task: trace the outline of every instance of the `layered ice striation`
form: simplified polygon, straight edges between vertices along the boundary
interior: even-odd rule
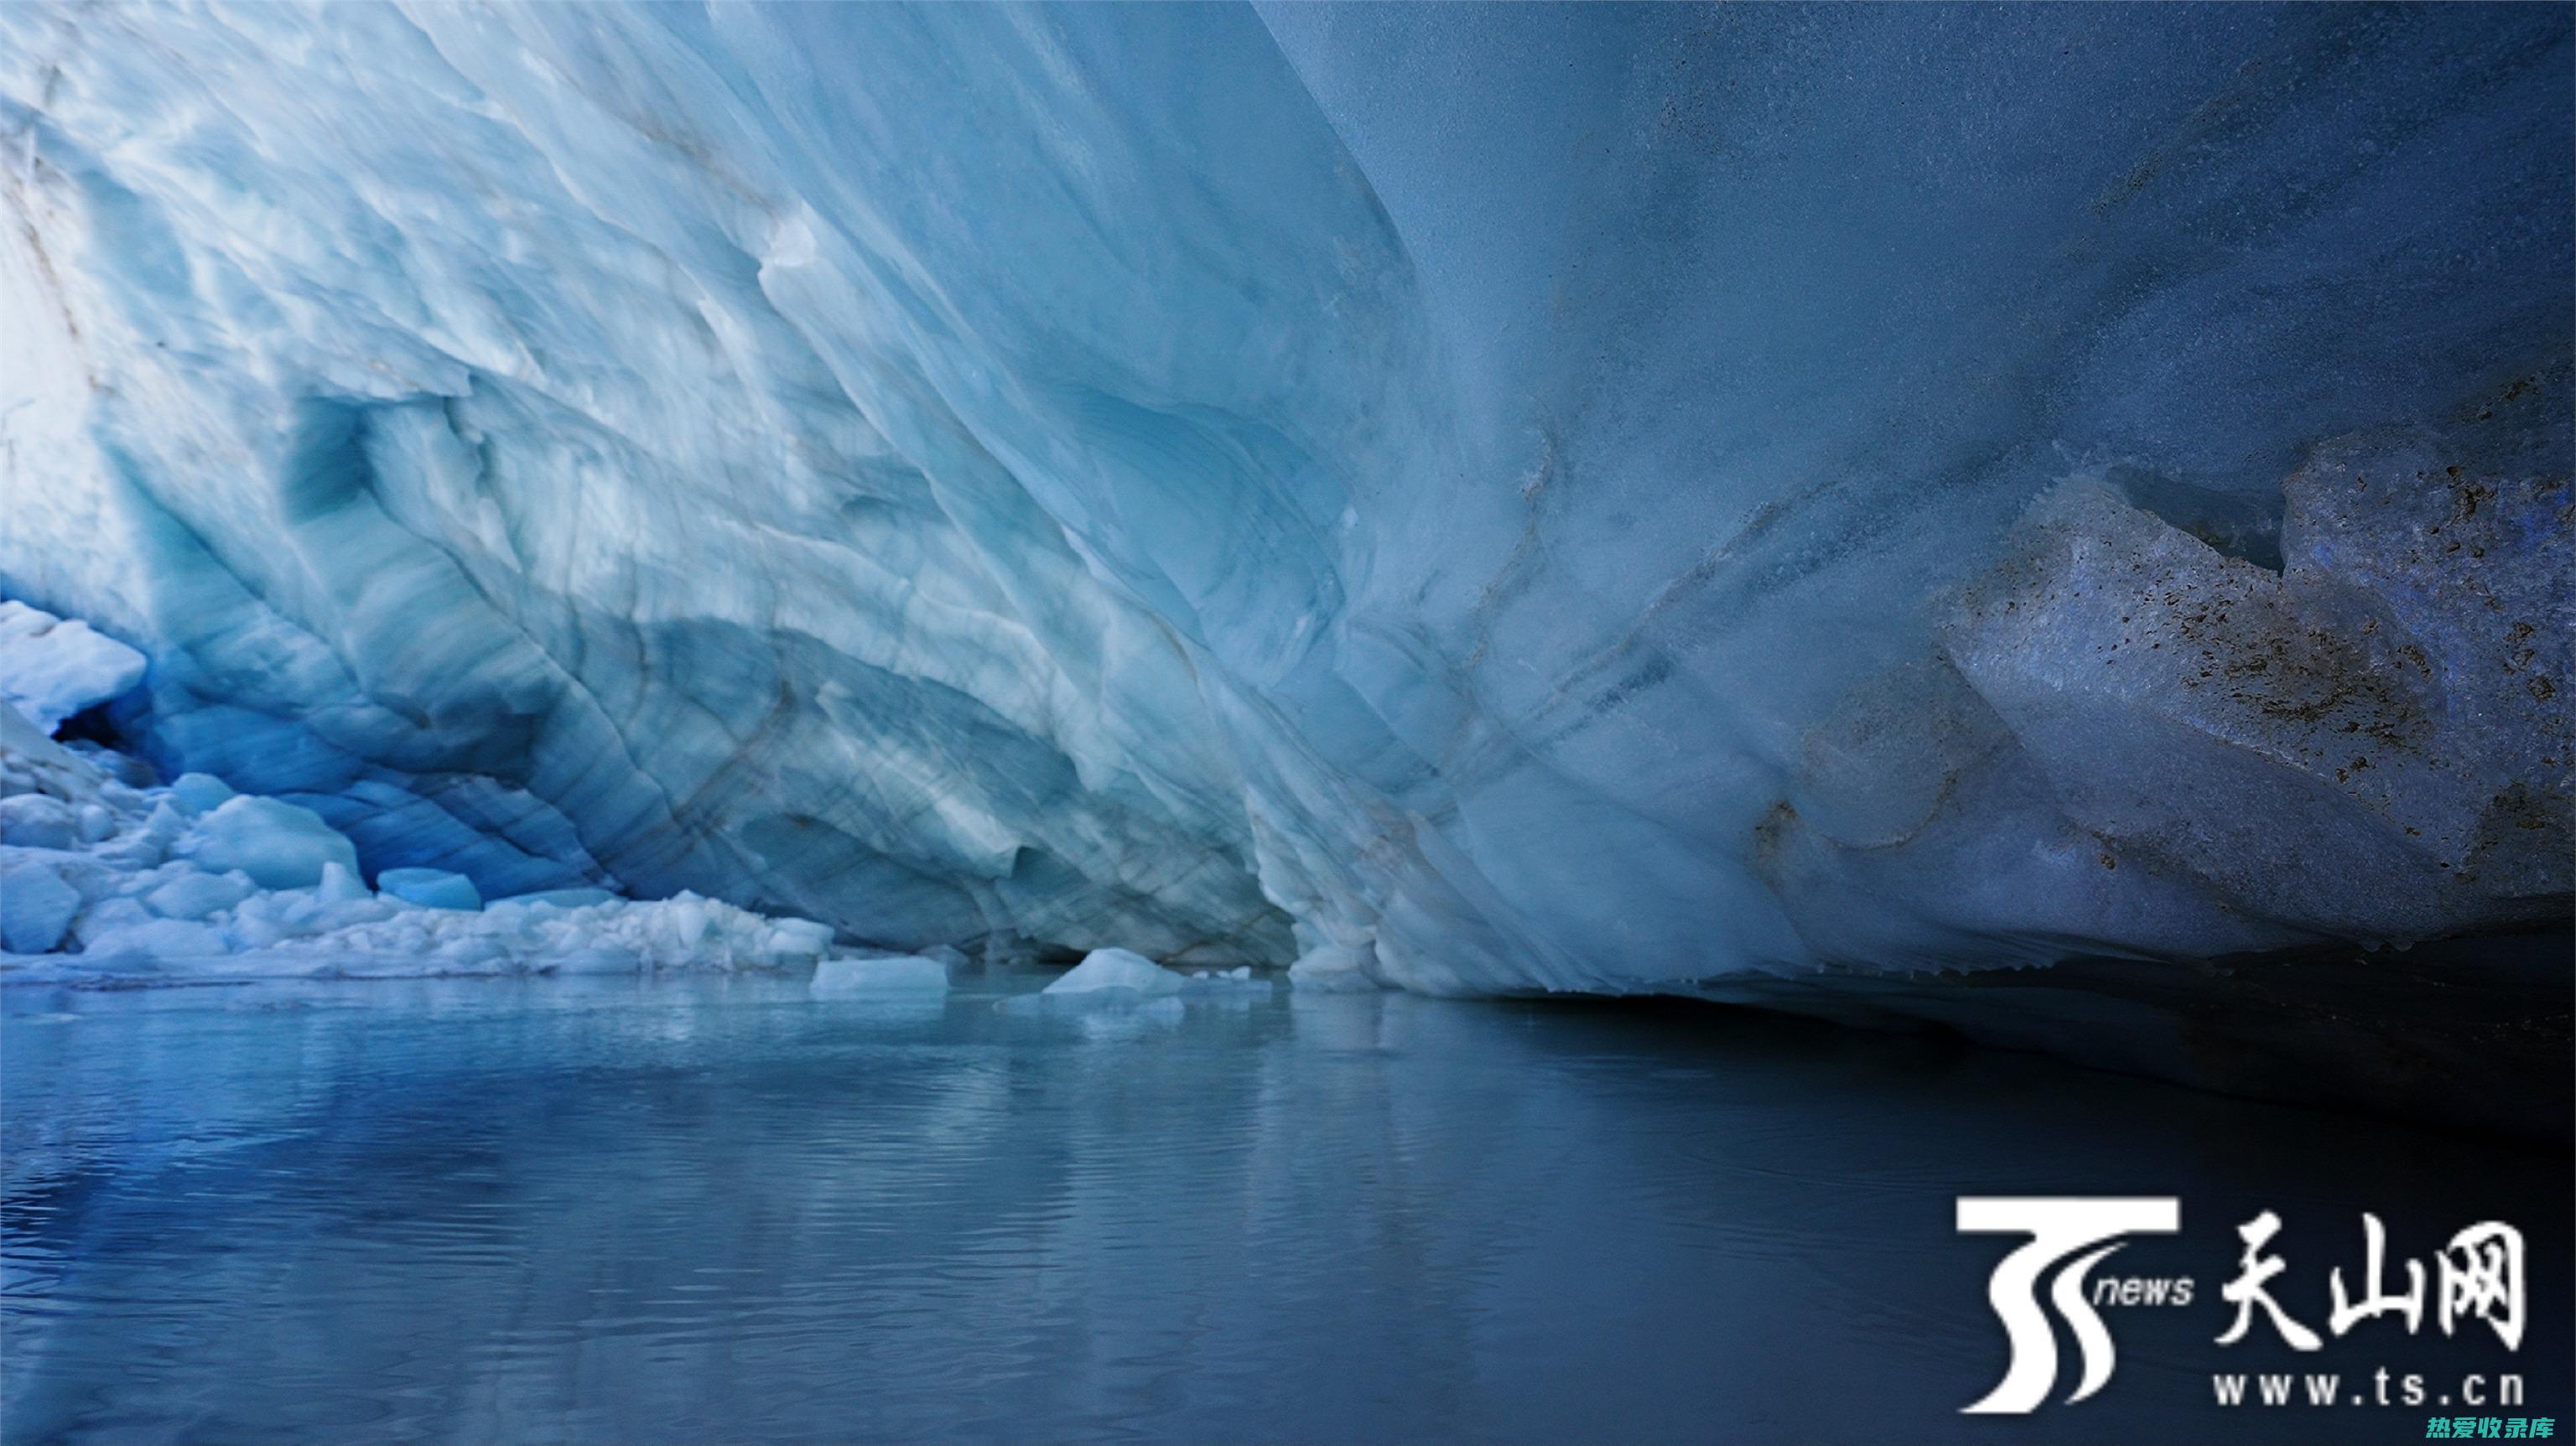
[[[1472,990],[1737,991],[1748,978],[2401,940],[2564,917],[2569,889],[2570,13],[2550,8],[646,7],[337,6],[0,8],[2,589],[139,648],[151,672],[109,717],[159,762],[297,810],[441,901],[580,889],[712,896],[907,951],[998,938],[1204,967],[1301,961],[1300,980]],[[187,866],[118,916],[178,938],[332,885],[228,884],[215,819],[137,792],[104,805]],[[495,915],[368,896],[388,941]],[[85,876],[55,868],[34,932]],[[513,915],[550,928],[598,903]]]

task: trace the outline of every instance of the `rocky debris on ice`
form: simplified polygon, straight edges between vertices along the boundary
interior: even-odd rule
[[[16,600],[0,600],[0,698],[49,736],[66,718],[131,690],[143,680],[148,665],[142,652],[97,632],[80,620],[65,620]]]
[[[694,967],[782,967],[819,959],[833,942],[829,926],[801,919],[777,919],[691,894],[638,902],[596,888],[556,890],[484,903],[470,880],[439,869],[385,869],[374,892],[361,882],[354,846],[313,812],[284,800],[240,794],[207,775],[188,774],[170,787],[134,787],[110,773],[113,756],[57,744],[14,710],[0,713],[0,979],[120,982],[261,975],[370,975],[547,972],[607,973]],[[915,964],[946,976],[942,964],[923,958]]]
[[[2006,556],[1953,595],[1934,655],[1908,660],[1853,693],[1803,740],[1799,772],[1758,830],[1756,863],[1816,955],[1858,968],[1943,966],[1974,952],[1995,963],[2043,963],[2072,954],[2219,957],[2351,938],[2374,946],[2566,918],[2576,792],[2576,719],[2560,695],[2576,667],[2570,624],[2576,552],[2564,440],[2466,428],[2359,433],[2319,444],[2283,483],[2277,566],[2235,555],[2149,511],[2103,474],[2081,473],[2034,501],[2012,531]]]

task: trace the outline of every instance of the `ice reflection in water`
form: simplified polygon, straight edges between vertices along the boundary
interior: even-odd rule
[[[2302,1362],[2215,1349],[2235,1222],[2270,1207],[2286,1219],[2284,1293],[2323,1307],[2328,1267],[2360,1268],[2359,1210],[2387,1219],[2395,1254],[2423,1254],[2473,1218],[2516,1219],[2532,1242],[2533,1335],[2516,1357],[2382,1330],[2337,1346],[2347,1367],[2453,1360],[2527,1372],[2533,1412],[2567,1413],[2568,1188],[2565,1157],[2324,1115],[2247,1105],[2019,1058],[1733,1014],[1333,996],[1072,1010],[996,999],[1040,981],[995,977],[939,999],[811,1000],[793,980],[388,983],[87,995],[20,989],[3,994],[6,1439],[739,1441],[752,1439],[1699,1440],[2417,1438],[2424,1413],[2215,1412],[2206,1373]],[[1959,1192],[2179,1194],[2186,1234],[2131,1258],[2201,1277],[2195,1310],[2112,1313],[2122,1366],[2095,1401],[2013,1422],[1958,1417],[2003,1365],[1985,1278],[2005,1244],[1951,1233]]]

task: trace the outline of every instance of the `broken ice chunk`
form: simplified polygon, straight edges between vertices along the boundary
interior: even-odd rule
[[[220,931],[206,923],[167,919],[151,919],[103,930],[88,942],[85,953],[104,959],[137,954],[157,960],[180,958],[200,958],[228,953],[227,944]]]
[[[100,843],[112,837],[117,826],[113,813],[102,804],[90,802],[81,804],[75,810],[75,827],[78,838],[84,844]]]
[[[193,824],[172,852],[214,873],[240,869],[265,889],[309,888],[320,882],[325,865],[335,862],[354,873],[358,865],[353,844],[310,810],[269,797],[235,796]]]
[[[169,797],[176,806],[193,816],[209,813],[237,795],[234,790],[219,778],[200,772],[191,772],[183,774],[171,784]]]
[[[353,871],[336,862],[324,863],[317,890],[319,898],[326,903],[342,903],[368,899],[372,893],[357,878]]]
[[[78,833],[76,816],[69,805],[58,799],[39,794],[28,793],[0,800],[0,841],[12,846],[61,850],[71,848]]]
[[[377,879],[378,889],[383,893],[423,907],[473,912],[482,909],[482,899],[474,884],[463,876],[449,871],[426,868],[398,868],[381,871]]]
[[[1111,948],[1091,951],[1077,966],[1048,985],[1042,992],[1048,995],[1067,995],[1122,990],[1141,995],[1171,994],[1180,991],[1187,982],[1181,975],[1162,967],[1127,949]]]
[[[839,958],[823,960],[817,967],[810,987],[813,994],[915,993],[944,992],[949,986],[947,967],[936,960],[918,956],[887,956],[867,958]]]
[[[782,918],[772,922],[766,945],[767,952],[780,957],[820,956],[831,946],[833,932],[831,926],[817,921],[793,918]]]
[[[63,619],[11,599],[0,603],[0,697],[48,734],[72,715],[133,689],[147,672],[145,656],[125,644],[95,632],[83,621]]]
[[[82,903],[80,895],[51,868],[31,863],[16,863],[0,873],[0,944],[12,953],[37,954],[55,949]]]
[[[253,894],[255,886],[246,874],[236,872],[224,874],[189,872],[152,889],[142,897],[145,905],[159,917],[193,922],[238,904]]]
[[[618,901],[618,896],[608,890],[594,887],[579,887],[536,891],[517,895],[495,902],[524,905],[544,905],[560,909],[584,908]]]

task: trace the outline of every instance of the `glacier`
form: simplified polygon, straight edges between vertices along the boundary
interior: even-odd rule
[[[2563,8],[0,6],[0,594],[75,619],[149,660],[108,680],[93,726],[189,775],[307,814],[355,857],[317,859],[312,881],[186,885],[168,908],[327,894],[322,865],[459,898],[584,900],[453,911],[344,899],[398,954],[497,912],[684,910],[749,951],[1128,951],[1179,970],[1294,964],[1299,984],[1451,993],[1849,994],[1872,1009],[1972,1014],[1990,994],[1928,1002],[1916,972],[2377,945],[2567,919],[2576,512],[2570,512],[2571,17]],[[121,782],[111,846],[174,802]]]
[[[371,889],[357,877],[355,847],[311,810],[274,798],[239,794],[206,774],[187,774],[165,786],[133,778],[132,761],[86,740],[59,743],[13,706],[0,710],[0,981],[112,988],[302,978],[658,973],[667,970],[836,968],[832,927],[815,921],[771,918],[692,894],[638,902],[597,890],[542,891],[485,903],[460,875],[430,869],[384,868]],[[82,645],[78,633],[57,628],[56,652]]]

